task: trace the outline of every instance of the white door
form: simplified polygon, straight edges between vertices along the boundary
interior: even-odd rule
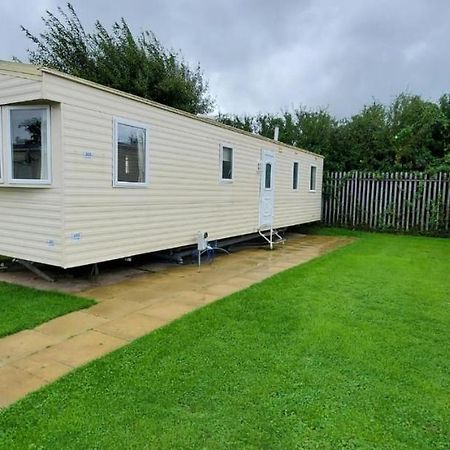
[[[273,224],[274,210],[274,165],[275,159],[273,151],[262,150],[261,155],[261,178],[260,185],[259,230],[266,230],[271,228]]]

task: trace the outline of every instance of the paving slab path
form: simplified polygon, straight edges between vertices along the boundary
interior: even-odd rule
[[[77,294],[97,300],[97,304],[87,309],[70,313],[47,322],[31,330],[26,330],[0,339],[0,407],[5,407],[33,391],[55,380],[70,371],[120,347],[176,319],[189,312],[287,269],[305,262],[348,243],[353,239],[342,237],[310,236],[290,235],[286,243],[271,251],[261,248],[248,248],[229,255],[216,258],[213,263],[204,265],[199,268],[193,265],[174,266],[157,273],[147,273],[107,286],[94,287]]]

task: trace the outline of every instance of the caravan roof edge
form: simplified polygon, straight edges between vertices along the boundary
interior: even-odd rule
[[[14,62],[0,60],[0,73],[13,73],[17,76],[38,80],[42,79],[42,74],[45,73],[62,78],[116,95],[123,97],[176,114],[180,115],[218,127],[261,140],[271,144],[310,154],[320,158],[324,158],[324,156],[314,152],[287,144],[262,136],[245,131],[219,122],[213,119],[196,115],[147,99],[85,79],[64,73],[60,71],[46,67]]]
[[[0,60],[0,73],[17,76],[34,80],[42,80],[42,72],[39,67],[34,65],[10,61]]]

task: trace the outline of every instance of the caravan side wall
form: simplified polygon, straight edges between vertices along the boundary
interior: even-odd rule
[[[62,188],[60,126],[60,105],[51,105],[51,146],[53,150],[52,167],[53,181],[51,186],[27,186],[0,184],[0,255],[49,264],[58,266],[62,266]],[[34,80],[0,71],[0,103],[1,121],[0,144],[3,174],[7,169],[9,146],[6,127],[7,121],[7,106],[40,98],[42,83],[38,79]]]
[[[255,232],[258,228],[260,175],[258,170],[261,148],[273,150],[276,155],[275,182],[275,225],[281,227],[320,219],[322,158],[309,153],[291,149],[242,134],[62,78],[45,72],[44,77],[44,95],[60,102],[62,106],[64,154],[64,223],[65,250],[64,266],[69,267],[196,243],[197,231],[207,231],[212,240]],[[149,128],[149,184],[145,188],[113,187],[113,118],[120,118],[147,124]],[[220,182],[219,151],[221,143],[234,147],[234,182]],[[318,165],[318,184],[316,192],[310,193],[306,186],[310,164]],[[293,193],[291,166],[293,161],[300,161],[300,188]]]
[[[321,220],[322,177],[323,171],[323,158],[304,152],[294,152],[290,149],[280,149],[276,154],[275,209],[275,216],[274,227],[277,228],[317,221]],[[293,167],[294,162],[298,163],[299,171],[298,188],[293,190]],[[316,189],[310,192],[310,174],[311,166],[316,167]]]

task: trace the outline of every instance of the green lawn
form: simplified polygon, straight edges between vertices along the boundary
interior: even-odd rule
[[[32,328],[51,319],[70,312],[93,305],[95,302],[91,300],[64,294],[53,292],[36,290],[11,284],[0,282],[0,337],[7,335],[26,329]]]
[[[222,449],[448,449],[450,440],[449,422],[450,240],[443,239],[357,233],[361,238],[351,245],[283,273],[193,313],[123,348],[76,371],[0,413],[0,448],[86,449],[163,448]]]

